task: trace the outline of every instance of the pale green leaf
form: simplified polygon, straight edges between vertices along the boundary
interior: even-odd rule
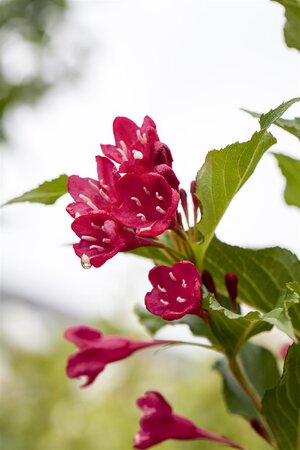
[[[284,32],[285,40],[288,47],[296,48],[296,49],[300,50],[300,0],[272,0],[279,3],[285,7],[286,25],[285,23]]]
[[[33,190],[26,192],[22,195],[8,201],[2,206],[15,203],[23,202],[27,202],[42,203],[48,205],[55,203],[57,199],[67,193],[67,184],[68,176],[64,174],[50,181],[46,181]]]
[[[267,113],[265,114],[261,114],[260,119],[260,125],[262,130],[268,128],[278,120],[287,110],[291,106],[295,103],[300,101],[300,97],[297,97],[285,102],[284,102],[273,110],[271,110]]]
[[[236,274],[239,280],[238,289],[238,300],[265,312],[269,312],[277,307],[283,290],[290,281],[300,281],[300,262],[294,254],[287,250],[278,247],[262,249],[247,249],[229,245],[222,242],[214,238],[209,248],[204,261],[204,268],[209,271],[213,275],[218,291],[222,294],[226,295],[226,290],[224,282],[226,272],[232,272]]]
[[[204,164],[197,174],[197,187],[196,191],[201,210],[202,216],[199,226],[199,230],[204,236],[204,242],[201,247],[202,258],[212,239],[216,228],[231,201],[235,195],[252,174],[262,156],[272,145],[276,143],[276,139],[270,134],[263,130],[254,134],[249,141],[242,143],[238,142],[218,151],[214,150],[208,153]]]
[[[293,119],[284,119],[280,118],[276,120],[275,120],[273,124],[292,134],[298,138],[300,141],[300,117],[296,117]],[[259,119],[261,116],[261,114],[256,112],[251,111],[243,108],[241,108],[241,110],[249,114],[253,117]]]
[[[279,450],[298,450],[300,445],[300,343],[291,345],[288,351],[285,361],[283,374],[278,384],[273,389],[266,391],[262,404],[262,411],[268,422],[275,436]]]
[[[296,206],[300,208],[300,160],[294,159],[288,156],[281,154],[277,153],[273,153],[276,158],[282,173],[286,179],[286,185],[284,193],[284,197],[287,204],[290,205]]]

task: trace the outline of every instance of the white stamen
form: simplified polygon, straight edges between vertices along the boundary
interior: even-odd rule
[[[166,289],[162,287],[158,284],[157,287],[160,292],[166,293],[168,291]]]
[[[96,223],[91,222],[92,229],[93,228],[99,230],[101,229],[101,226],[94,224]]]
[[[79,194],[79,198],[84,201],[84,202],[88,204],[87,205],[93,209],[97,210],[98,209],[96,205],[91,201],[91,199],[83,194]]]
[[[124,141],[122,140],[121,139],[120,144],[121,146],[123,151],[124,151],[125,154],[127,154],[127,147]]]
[[[182,303],[186,302],[186,299],[179,296],[176,298],[176,300],[177,302]]]
[[[92,249],[96,249],[100,251],[103,251],[104,249],[104,247],[97,245],[92,245],[88,248]]]
[[[147,226],[149,227],[145,227],[138,229],[141,231],[139,232],[147,231],[151,230],[151,226]]]
[[[105,183],[103,179],[100,179],[99,182],[102,187],[104,188],[102,189],[110,190],[110,187],[106,184]]]
[[[104,243],[110,244],[111,243],[111,239],[107,238],[103,238],[102,241]]]
[[[177,280],[173,273],[171,272],[169,272],[169,276],[172,281],[177,281]]]
[[[142,205],[139,199],[135,197],[131,197],[131,201],[132,199],[137,205],[137,206],[141,207]]]
[[[101,187],[99,191],[100,193],[100,194],[104,200],[106,200],[108,203],[110,200],[110,199],[108,195],[104,192],[102,188]]]
[[[163,195],[162,197],[157,191],[155,194],[157,199],[161,201],[165,200],[164,199]]]
[[[81,238],[82,240],[91,241],[97,241],[97,238],[93,237],[94,236],[82,235]]]
[[[182,281],[181,286],[184,288],[188,287],[187,286],[186,282],[183,278]]]
[[[140,213],[138,213],[137,215],[136,213],[136,217],[140,218],[142,221],[146,221],[146,218],[144,214]],[[143,229],[148,229],[146,228],[145,228]]]
[[[159,206],[155,206],[157,207],[155,208],[157,212],[158,212],[162,214],[166,214],[166,211]]]
[[[161,299],[160,298],[160,302],[165,306],[169,305],[169,302],[165,300]]]
[[[127,161],[128,160],[127,153],[127,148],[125,143],[122,139],[120,142],[121,148],[116,148],[117,150],[122,156],[123,161]]]
[[[97,192],[99,188],[98,187],[92,180],[88,180],[88,182],[92,188],[93,187]]]
[[[143,159],[143,153],[137,150],[132,150],[133,158],[137,160],[139,160]]]
[[[102,225],[101,228],[102,231],[106,233],[106,230],[105,225]]]
[[[141,132],[139,128],[136,132],[138,140],[142,143],[140,144],[144,144],[143,145],[147,143],[147,138],[146,133],[143,133],[143,135],[141,135]]]
[[[144,186],[143,188],[144,192],[148,195],[150,195],[150,191]]]

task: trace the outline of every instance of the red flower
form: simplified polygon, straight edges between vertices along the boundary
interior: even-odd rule
[[[177,191],[170,186],[162,176],[154,173],[135,174],[131,173],[123,176],[116,185],[119,198],[121,204],[112,208],[112,214],[122,225],[135,229],[137,234],[143,236],[156,236],[161,234],[166,230],[174,225],[175,219],[175,215],[179,200],[179,195]]]
[[[144,412],[144,416],[140,419],[140,425],[141,429],[137,432],[134,438],[134,448],[139,449],[146,449],[163,441],[169,439],[189,440],[192,439],[204,439],[218,442],[237,449],[243,449],[223,436],[216,435],[198,427],[194,423],[188,419],[174,414],[171,407],[160,393],[153,391],[147,391],[145,395],[137,400],[138,407]]]
[[[115,185],[120,176],[115,166],[108,158],[97,156],[96,159],[97,164],[98,180],[96,180],[89,178],[82,178],[76,175],[70,176],[68,179],[68,190],[75,202],[68,205],[67,210],[72,217],[76,217],[93,212],[101,210],[110,211],[112,205],[117,202],[118,199],[116,193]]]
[[[109,259],[119,252],[131,250],[137,247],[151,244],[150,240],[145,238],[141,238],[131,231],[127,230],[115,221],[112,216],[104,211],[100,211],[97,213],[91,213],[87,215],[83,215],[74,220],[72,224],[72,229],[81,239],[79,243],[73,245],[76,255],[80,257],[84,263],[89,263],[95,267],[100,267]]]
[[[161,345],[161,341],[152,341],[148,342],[140,341],[134,341],[118,336],[103,336],[99,330],[86,326],[79,325],[70,327],[64,333],[65,338],[77,346],[79,350],[69,357],[66,368],[67,375],[71,378],[77,378],[81,376],[86,376],[87,380],[82,387],[88,386],[93,382],[100,372],[102,372],[107,364],[126,358],[136,351],[149,347],[157,345]]]
[[[163,265],[154,267],[149,273],[149,279],[153,287],[152,291],[147,293],[145,299],[145,303],[147,308],[150,312],[167,320],[173,320],[178,319],[187,314],[193,314],[202,315],[200,308],[200,304],[202,299],[201,286],[201,277],[195,265],[187,261],[175,263],[171,268]]]
[[[101,145],[101,149],[107,157],[120,164],[120,172],[134,172],[141,173],[151,171],[156,165],[163,164],[172,165],[172,156],[168,147],[159,141],[155,123],[150,117],[146,116],[141,127],[139,127],[131,120],[125,117],[116,117],[113,123],[113,129],[115,140],[115,145]]]

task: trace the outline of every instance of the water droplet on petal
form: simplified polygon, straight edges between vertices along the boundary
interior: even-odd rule
[[[92,265],[91,264],[89,257],[85,254],[83,254],[81,258],[81,264],[84,269],[90,269]]]

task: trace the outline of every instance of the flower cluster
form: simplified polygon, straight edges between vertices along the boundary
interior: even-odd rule
[[[172,157],[170,149],[159,140],[155,124],[152,119],[146,116],[140,128],[133,121],[124,117],[117,117],[114,121],[113,128],[115,140],[115,145],[100,145],[105,156],[96,156],[98,179],[82,178],[76,175],[69,177],[68,184],[68,190],[75,201],[67,206],[68,213],[75,219],[71,227],[81,241],[73,246],[75,251],[82,260],[84,267],[94,266],[99,267],[118,252],[131,250],[139,246],[154,245],[153,239],[168,229],[175,227],[177,219],[176,212],[180,196],[178,190],[179,182],[172,168]]]
[[[196,315],[209,325],[208,313],[202,308],[203,295],[210,292],[219,298],[212,275],[205,270],[199,273],[191,242],[199,240],[197,225],[199,207],[195,192],[195,182],[191,183],[190,193],[193,206],[194,225],[190,226],[187,193],[179,187],[179,182],[172,169],[172,156],[168,147],[160,142],[154,121],[146,116],[141,127],[125,117],[116,118],[113,125],[115,145],[101,145],[104,156],[96,156],[98,179],[82,178],[76,175],[69,177],[68,189],[74,200],[66,209],[73,218],[72,228],[81,241],[74,245],[75,252],[81,259],[84,267],[99,267],[119,252],[131,250],[141,246],[159,246],[169,265],[157,265],[148,273],[152,289],[145,295],[145,306],[150,313],[168,321],[177,320],[188,314]],[[128,357],[137,351],[155,346],[178,344],[178,341],[163,341],[159,340],[139,341],[117,336],[104,336],[99,330],[83,325],[68,327],[64,337],[79,348],[69,357],[66,368],[67,375],[71,378],[86,377],[83,387],[90,385],[104,369],[106,365]],[[216,435],[198,427],[188,419],[174,414],[171,407],[159,392],[150,391],[136,401],[144,414],[140,422],[140,429],[134,437],[134,448],[146,449],[167,439],[207,439],[238,449],[242,448],[221,435]],[[238,279],[234,273],[226,273],[225,282],[232,309],[236,310]],[[187,228],[183,226],[181,214],[177,210],[180,201]],[[157,238],[168,230],[168,234]]]

